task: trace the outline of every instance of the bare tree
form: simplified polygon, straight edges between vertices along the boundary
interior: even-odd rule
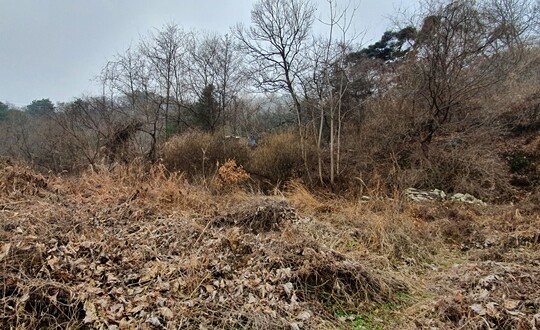
[[[243,83],[245,80],[245,73],[243,69],[243,61],[240,53],[237,48],[234,40],[228,35],[221,36],[214,34],[201,34],[201,36],[194,36],[191,40],[190,44],[187,49],[188,57],[187,61],[189,64],[186,76],[188,83],[187,89],[191,92],[193,100],[200,100],[208,86],[213,86],[213,94],[215,94],[217,100],[216,113],[213,117],[216,122],[212,124],[213,128],[220,121],[222,126],[225,124],[231,104],[243,88]],[[190,108],[191,112],[196,116],[198,115],[195,108]]]
[[[411,72],[403,75],[403,85],[415,86],[416,90],[413,97],[418,99],[415,104],[426,111],[427,118],[420,128],[420,141],[427,157],[428,147],[434,136],[444,124],[459,117],[467,115],[467,104],[480,93],[505,78],[520,59],[518,45],[529,32],[528,23],[519,23],[515,13],[524,11],[518,7],[525,2],[516,0],[488,0],[481,2],[466,0],[455,1],[429,1],[410,61]]]
[[[149,138],[144,154],[152,161],[157,160],[157,145],[164,126],[163,115],[166,98],[160,94],[163,85],[158,72],[154,71],[154,66],[140,49],[129,48],[126,52],[116,55],[113,61],[109,62],[102,72],[102,80],[109,88],[111,92],[109,98],[111,103],[110,107],[112,111],[119,113],[125,117],[124,124],[116,127],[115,131],[121,131],[128,127],[135,126]]]
[[[244,84],[246,80],[244,61],[235,41],[230,35],[226,34],[218,40],[218,46],[215,70],[217,78],[215,83],[218,102],[220,109],[223,114],[223,122],[225,123],[229,118],[233,116],[232,112],[235,111],[235,101],[244,88]],[[233,125],[232,130],[236,135],[238,128]]]
[[[171,103],[171,98],[173,94],[173,85],[177,82],[174,78],[178,78],[177,72],[183,55],[184,43],[186,39],[186,35],[178,25],[174,24],[167,24],[160,30],[158,30],[155,34],[151,34],[148,40],[142,40],[140,47],[142,53],[148,61],[151,67],[150,69],[159,87],[159,91],[165,98],[163,102],[164,108],[165,139],[168,137],[169,119],[169,115]]]
[[[37,130],[29,115],[22,111],[17,110],[10,113],[5,122],[2,123],[2,136],[6,150],[5,152],[10,156],[24,159],[30,163],[33,163],[35,156],[36,141],[32,132],[37,132]]]
[[[344,8],[339,8],[337,1],[333,0],[327,0],[330,15],[325,19],[320,21],[328,28],[327,34],[315,40],[312,47],[310,59],[311,63],[311,78],[305,88],[305,99],[311,106],[312,125],[318,152],[318,167],[319,181],[324,185],[323,165],[326,152],[325,144],[328,146],[330,185],[334,185],[340,172],[342,129],[346,115],[351,111],[345,103],[346,94],[350,93],[351,73],[348,62],[348,56],[352,51],[355,37],[351,32],[351,26],[356,10],[350,3]]]
[[[303,102],[301,98],[304,77],[309,68],[309,63],[305,55],[311,42],[311,30],[314,19],[315,7],[309,0],[260,0],[254,4],[251,14],[252,25],[247,29],[240,24],[236,26],[234,33],[240,42],[243,49],[251,59],[251,74],[258,87],[266,91],[287,93],[291,98],[295,112],[300,141],[301,150],[306,172],[309,178],[309,168],[307,161],[306,144]]]
[[[253,76],[259,87],[267,91],[277,92],[282,91],[288,93],[293,102],[299,128],[303,125],[301,91],[302,79],[309,66],[304,55],[311,38],[311,29],[314,19],[315,6],[308,0],[259,0],[255,4],[251,14],[252,25],[247,29],[240,24],[236,26],[234,33],[241,43],[242,47],[250,57],[253,70]]]
[[[54,124],[58,126],[63,133],[61,137],[63,141],[59,141],[65,148],[65,152],[71,152],[72,159],[78,159],[82,156],[87,165],[93,166],[97,164],[102,155],[102,150],[108,141],[116,121],[114,117],[114,113],[108,109],[107,104],[100,98],[84,98],[60,106],[60,111],[56,113],[51,117]],[[82,165],[84,164],[77,163],[72,165]]]
[[[155,31],[141,40],[139,44],[116,56],[113,61],[109,62],[102,72],[102,79],[110,94],[109,99],[117,103],[112,108],[129,118],[123,127],[118,127],[117,132],[130,127],[131,136],[141,136],[133,134],[133,127],[146,134],[146,139],[138,139],[147,145],[145,153],[150,160],[157,160],[157,150],[159,142],[168,138],[170,133],[179,132],[183,128],[190,128],[196,125],[197,112],[202,108],[209,108],[197,106],[208,86],[213,86],[212,97],[215,94],[217,100],[216,105],[212,104],[212,113],[211,120],[206,122],[213,132],[218,125],[218,121],[224,122],[224,114],[232,101],[243,87],[241,83],[243,78],[241,58],[232,37],[203,34],[199,36],[192,32],[187,33],[175,24],[167,24],[163,29]]]
[[[528,0],[483,0],[479,5],[481,11],[487,24],[495,28],[494,35],[498,39],[499,43],[507,47],[520,47],[524,45],[528,45],[539,41],[540,23],[540,1]]]

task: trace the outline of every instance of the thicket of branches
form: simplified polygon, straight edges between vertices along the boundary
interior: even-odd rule
[[[375,187],[386,193],[411,186],[470,192],[489,199],[509,197],[516,186],[511,182],[529,180],[527,187],[535,187],[540,175],[532,169],[539,158],[540,147],[504,146],[499,142],[510,137],[523,136],[540,128],[539,2],[530,0],[422,0],[418,14],[397,21],[404,24],[388,30],[378,42],[361,48],[352,28],[359,8],[341,7],[335,0],[328,0],[329,16],[318,19],[315,4],[308,0],[258,0],[253,8],[251,24],[234,26],[226,35],[188,31],[173,23],[151,32],[127,50],[114,56],[101,71],[102,95],[53,106],[44,100],[36,101],[23,112],[0,103],[0,119],[2,127],[1,154],[22,158],[43,169],[55,171],[75,171],[88,167],[108,166],[137,159],[147,162],[163,161],[173,171],[178,169],[196,176],[212,175],[216,164],[234,157],[256,178],[275,184],[299,177],[308,184],[358,192]],[[326,29],[325,35],[315,37],[313,25],[322,23]]]

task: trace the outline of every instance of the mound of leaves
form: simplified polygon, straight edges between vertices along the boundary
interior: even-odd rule
[[[299,219],[296,209],[293,207],[284,199],[263,198],[252,201],[243,203],[212,219],[211,225],[215,227],[225,227],[238,226],[254,233],[265,232],[272,230],[279,230],[287,222],[297,222]]]
[[[41,175],[36,173],[29,168],[15,163],[8,159],[0,158],[0,196],[5,195],[17,195],[21,196],[30,195],[35,195],[39,193],[41,189],[48,188],[47,180]]]

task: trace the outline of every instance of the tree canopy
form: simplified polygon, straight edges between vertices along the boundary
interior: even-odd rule
[[[47,99],[36,100],[32,101],[32,103],[26,107],[26,111],[30,114],[36,116],[50,115],[50,114],[54,113],[55,107],[53,103],[47,98]]]
[[[385,31],[380,40],[369,46],[363,49],[357,54],[367,56],[368,58],[377,59],[387,62],[388,61],[394,61],[404,57],[409,52],[416,37],[417,33],[416,28],[409,26],[397,31]]]
[[[6,119],[8,111],[9,111],[9,107],[8,105],[1,102],[0,103],[0,121],[2,121]]]

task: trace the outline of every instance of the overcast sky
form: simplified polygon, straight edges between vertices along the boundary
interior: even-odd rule
[[[158,28],[167,23],[176,23],[188,30],[197,29],[227,33],[231,27],[238,22],[249,24],[251,7],[256,0],[77,0],[0,0],[0,101],[22,106],[29,104],[34,99],[48,98],[55,102],[72,100],[79,96],[96,94],[99,88],[92,80],[115,54],[124,50],[153,28]],[[377,39],[391,23],[386,18],[394,13],[396,8],[402,8],[414,4],[416,0],[352,0],[359,7],[356,18],[356,30],[366,30],[364,42],[368,43]],[[325,0],[313,0],[319,4],[318,16],[324,18],[327,4]]]

